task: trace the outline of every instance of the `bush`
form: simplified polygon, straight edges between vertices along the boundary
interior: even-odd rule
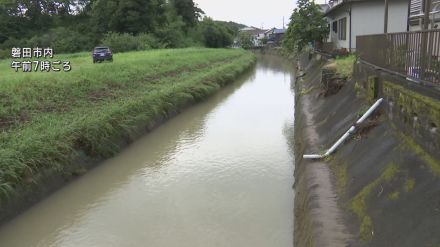
[[[5,41],[5,42],[0,45],[0,49],[8,50],[10,54],[11,48],[16,47],[23,47],[27,46],[27,41],[23,39],[21,40],[14,38],[10,38]],[[10,56],[11,54],[7,55]]]
[[[243,32],[239,34],[239,40],[240,46],[244,49],[252,49],[254,47],[254,43],[251,34],[244,32]]]
[[[233,41],[233,37],[231,32],[228,28],[223,25],[219,23],[217,23],[209,19],[204,19],[200,25],[200,27],[205,46],[212,48],[217,48],[226,47],[232,45]]]
[[[190,45],[186,43],[185,35],[183,31],[182,30],[182,23],[177,22],[173,22],[166,26],[159,29],[156,33],[156,34],[165,48],[180,48],[185,47]]]
[[[5,59],[10,57],[11,55],[11,50],[7,49],[0,49],[0,59]]]
[[[163,46],[159,42],[157,38],[149,34],[140,34],[136,36],[126,33],[118,33],[110,32],[105,35],[101,42],[104,45],[110,46],[114,52],[121,52],[137,50],[146,50],[154,48],[160,48]]]
[[[56,53],[69,53],[81,51],[88,50],[92,49],[94,43],[92,38],[85,35],[69,29],[63,27],[60,27],[49,30],[47,33],[41,35],[37,35],[33,37],[28,41],[27,41],[25,46],[23,45],[22,47],[49,47],[53,48]]]

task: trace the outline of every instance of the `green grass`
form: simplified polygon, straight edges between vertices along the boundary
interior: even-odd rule
[[[340,75],[349,79],[351,79],[353,74],[353,69],[356,58],[354,55],[350,55],[345,57],[340,57],[336,58],[335,62],[336,64],[336,72]]]
[[[236,78],[255,62],[255,57],[250,53],[236,49],[191,49],[161,50],[115,54],[113,63],[93,64],[89,53],[66,55],[55,58],[72,62],[72,72],[47,72],[17,73],[10,67],[10,60],[0,61],[0,102],[2,107],[0,111],[0,200],[11,196],[16,188],[27,182],[32,182],[45,170],[56,170],[61,173],[72,161],[80,149],[90,156],[109,157],[119,150],[115,142],[118,138],[130,136],[140,125],[153,126],[159,119],[167,117],[184,106],[201,100],[215,92],[222,86]]]

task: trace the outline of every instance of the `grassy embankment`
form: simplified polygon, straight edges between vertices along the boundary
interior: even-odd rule
[[[342,57],[338,57],[335,59],[336,73],[348,79],[351,79],[353,74],[353,69],[356,58],[354,55],[348,55],[350,56]]]
[[[57,60],[71,60],[72,72],[34,72],[30,73],[16,72],[10,68],[10,60],[0,61],[0,196],[2,202],[13,194],[16,188],[28,184],[35,184],[43,171],[50,170],[63,175],[64,170],[80,152],[85,152],[88,156],[106,158],[116,153],[119,148],[115,143],[118,139],[131,137],[139,126],[152,126],[187,105],[200,100],[211,94],[249,68],[255,61],[255,56],[242,50],[214,49],[183,49],[179,50],[160,50],[144,52],[134,52],[114,55],[114,63],[92,64],[90,54],[86,53],[56,56]]]

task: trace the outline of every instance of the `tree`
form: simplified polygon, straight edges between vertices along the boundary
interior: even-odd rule
[[[99,32],[104,33],[111,31],[112,32],[117,32],[121,33],[125,32],[135,34],[146,32],[154,32],[165,20],[165,0],[98,0],[93,3],[92,10],[93,21]]]
[[[171,2],[175,9],[177,15],[182,17],[183,22],[185,23],[187,27],[194,27],[197,23],[199,19],[204,13],[193,1],[194,0],[172,0]]]
[[[183,20],[183,17],[178,15],[176,9],[171,5],[167,5],[166,8],[165,18],[165,22],[157,29],[155,33],[157,37],[164,47],[168,48],[172,48],[185,47],[186,45],[184,29],[186,24]]]
[[[233,37],[232,35],[233,31],[228,29],[226,26],[218,22],[214,21],[210,18],[204,18],[202,22],[200,23],[199,28],[205,46],[212,48],[217,48],[226,47],[232,45],[233,41]]]
[[[283,41],[283,45],[286,50],[290,52],[300,51],[309,44],[316,41],[322,41],[326,37],[329,32],[327,22],[324,17],[324,14],[320,10],[319,6],[310,0],[298,0],[298,7],[294,11],[290,19],[291,21],[288,28],[286,35]]]
[[[252,35],[246,32],[241,32],[239,35],[239,40],[240,46],[244,49],[252,49],[254,46]]]

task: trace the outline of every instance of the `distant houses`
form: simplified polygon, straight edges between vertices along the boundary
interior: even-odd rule
[[[267,31],[266,31],[265,35],[267,38],[267,43],[269,46],[273,46],[277,47],[282,45],[282,41],[285,35],[287,30],[285,29],[281,29],[273,28]]]
[[[257,28],[255,27],[245,27],[240,30],[240,33],[246,33],[250,35],[252,42],[254,47],[259,47],[263,46],[264,34],[266,31],[267,30]]]
[[[274,28],[266,30],[265,29],[261,29],[254,27],[246,27],[240,30],[240,32],[242,32],[250,34],[254,47],[259,48],[257,47],[262,47],[267,46],[276,47],[281,46],[283,38],[286,32],[286,29],[280,29]]]

